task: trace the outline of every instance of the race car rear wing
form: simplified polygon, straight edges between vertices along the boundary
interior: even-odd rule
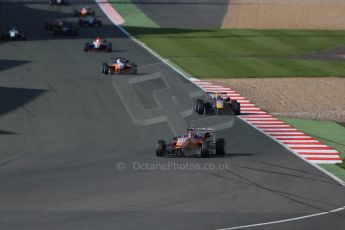
[[[226,98],[227,96],[227,92],[215,91],[217,92],[213,91],[208,91],[207,94],[212,98],[217,98],[219,96],[222,98]]]
[[[196,131],[214,131],[214,129],[210,128],[189,128],[189,130],[192,129]]]

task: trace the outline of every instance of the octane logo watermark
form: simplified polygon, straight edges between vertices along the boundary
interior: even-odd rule
[[[133,123],[142,126],[146,126],[160,123],[167,122],[175,136],[190,127],[205,127],[212,128],[215,130],[220,130],[229,128],[233,126],[234,121],[235,120],[228,116],[223,116],[227,119],[221,119],[216,116],[202,116],[198,119],[192,121],[188,125],[185,118],[192,115],[194,111],[193,99],[206,94],[191,83],[185,82],[177,77],[166,77],[161,73],[157,73],[153,74],[149,74],[136,77],[124,77],[113,79],[113,85],[124,105]],[[145,96],[149,95],[151,97],[147,101],[156,106],[148,108],[146,108],[139,95],[136,88],[139,85],[143,87]]]
[[[135,161],[130,163],[122,162],[115,162],[115,167],[117,171],[133,170],[136,171],[175,171],[173,170],[180,171],[196,171],[200,170],[209,171],[226,171],[230,170],[230,165],[228,162],[214,163],[198,163],[182,162],[170,161],[162,163],[157,163],[143,162]]]

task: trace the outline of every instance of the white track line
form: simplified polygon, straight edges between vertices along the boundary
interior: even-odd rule
[[[233,227],[227,228],[217,229],[220,230],[231,230],[247,228],[256,227],[260,226],[277,224],[282,223],[295,221],[305,219],[314,217],[319,216],[325,215],[342,211],[345,209],[345,206],[329,211],[328,211],[304,216],[281,220],[268,222],[255,224],[249,225],[245,225]]]

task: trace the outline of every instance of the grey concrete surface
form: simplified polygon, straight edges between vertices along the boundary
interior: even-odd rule
[[[273,141],[233,116],[210,117],[198,116],[192,113],[194,94],[201,93],[198,89],[123,35],[106,18],[95,4],[90,4],[105,23],[102,29],[82,29],[80,38],[63,37],[57,38],[43,28],[45,19],[62,16],[75,21],[71,13],[76,4],[66,7],[50,7],[46,4],[6,1],[6,24],[17,24],[27,32],[28,41],[0,43],[0,229],[206,229],[213,229],[258,223],[306,215],[334,209],[345,205],[345,192],[343,187],[321,172],[292,154]],[[191,124],[198,126],[212,126],[218,128],[217,136],[226,138],[228,154],[224,157],[202,159],[188,158],[157,158],[154,154],[155,140],[168,139],[175,133],[181,134]],[[267,227],[263,229],[343,229],[344,211],[334,214]],[[139,74],[135,76],[105,76],[100,73],[101,63],[113,56],[126,56],[138,65]],[[114,53],[83,53],[83,43],[98,35],[113,41]]]

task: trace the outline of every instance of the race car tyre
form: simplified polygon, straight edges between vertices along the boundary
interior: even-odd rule
[[[224,156],[225,154],[225,142],[224,138],[217,138],[216,143],[216,153],[217,155],[221,155]]]
[[[87,43],[89,42],[85,43],[84,50],[84,52],[88,52],[89,50],[89,43]]]
[[[164,140],[158,140],[156,146],[156,156],[161,157],[165,156],[166,152],[166,144]]]
[[[112,43],[108,43],[107,46],[107,52],[112,52]]]
[[[211,104],[209,103],[205,103],[204,106],[203,114],[206,115],[210,113],[211,108]]]
[[[241,113],[240,106],[240,102],[239,104],[236,100],[236,102],[234,102],[232,108],[235,115],[240,115]]]
[[[203,114],[204,112],[205,107],[204,103],[202,99],[199,99],[196,101],[195,110],[198,114]]]
[[[202,143],[200,150],[200,156],[204,158],[205,158],[209,156],[209,143],[210,142],[206,141]]]
[[[103,63],[102,66],[102,73],[104,74],[108,74],[109,70],[109,68],[107,64],[105,63]]]

